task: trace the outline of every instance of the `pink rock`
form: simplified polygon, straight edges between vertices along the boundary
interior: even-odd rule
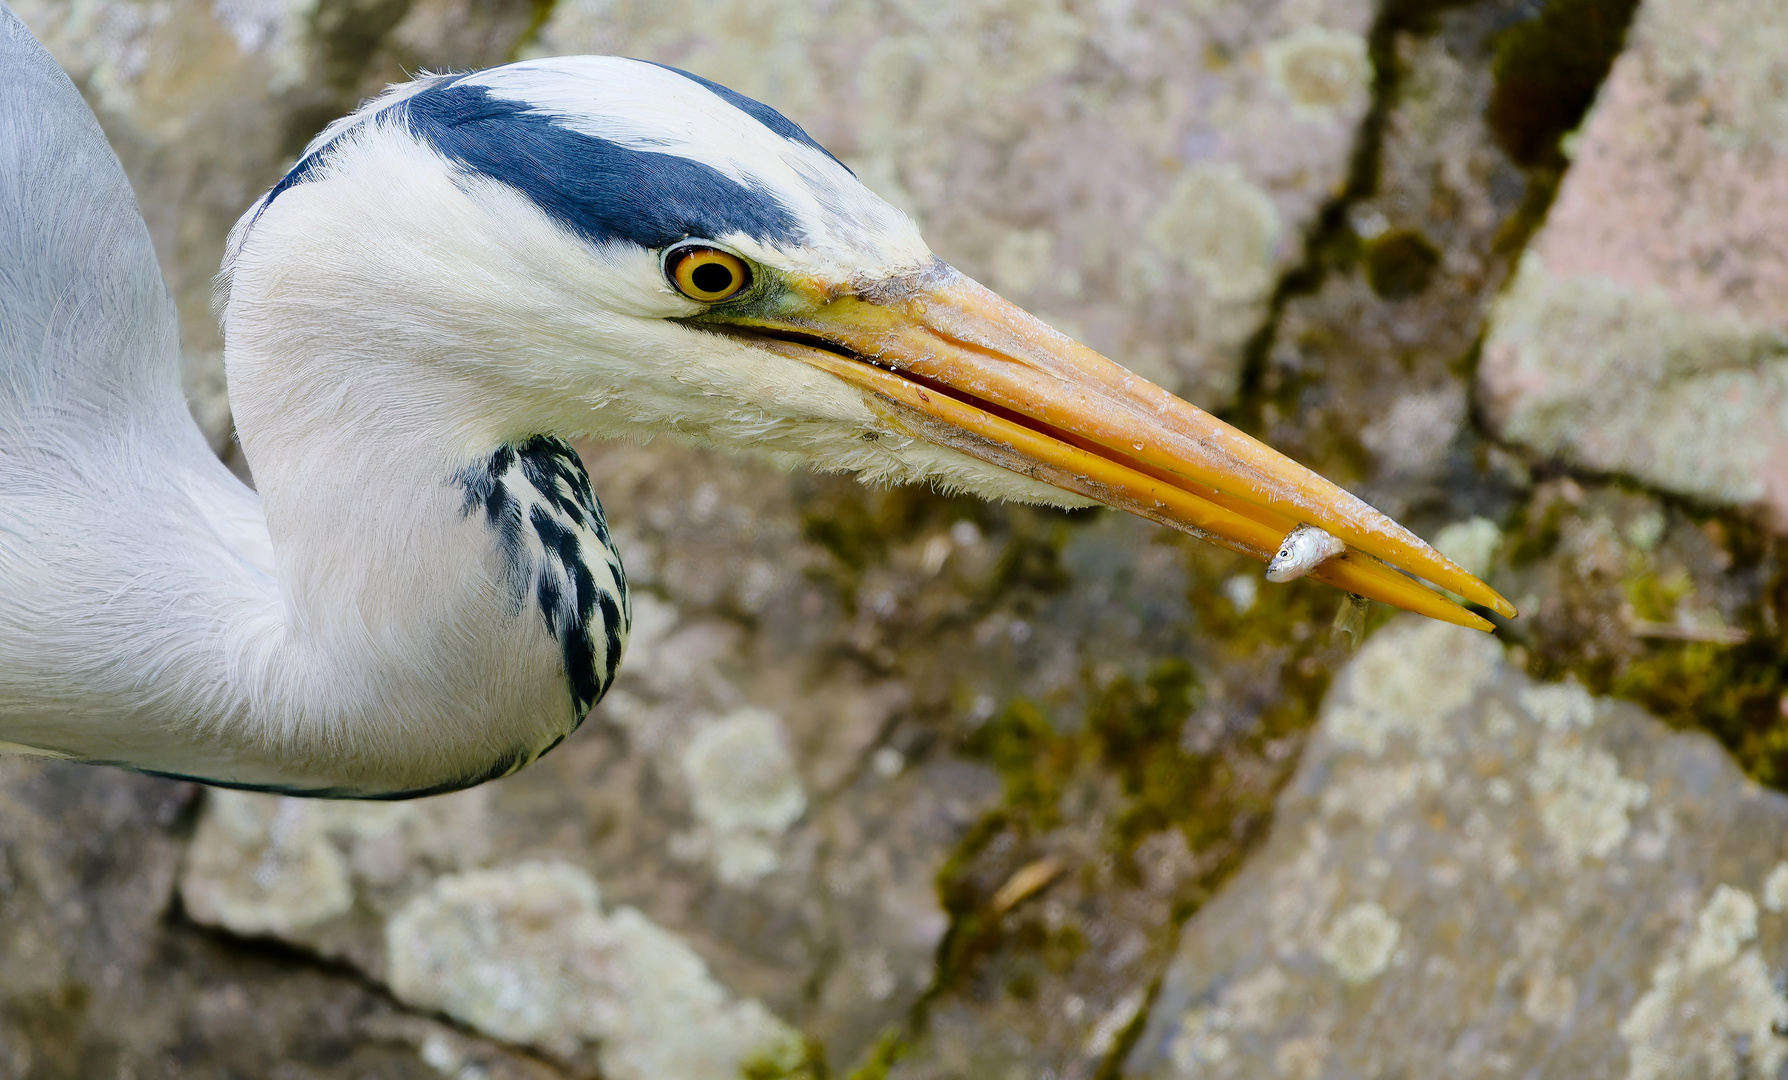
[[[1545,225],[1495,312],[1478,379],[1486,412],[1499,435],[1591,469],[1630,474],[1649,484],[1719,504],[1756,506],[1776,528],[1788,531],[1788,95],[1788,9],[1767,0],[1648,0],[1577,142],[1574,162]]]

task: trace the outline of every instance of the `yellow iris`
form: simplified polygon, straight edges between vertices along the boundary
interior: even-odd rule
[[[720,302],[735,296],[750,284],[750,273],[744,262],[730,253],[707,247],[690,247],[676,253],[676,260],[670,271],[677,289],[690,298],[704,303]]]

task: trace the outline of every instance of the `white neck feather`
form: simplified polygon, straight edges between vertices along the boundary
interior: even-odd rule
[[[37,595],[0,598],[0,630],[14,615],[30,630],[12,638],[56,659],[37,663],[0,642],[0,741],[76,757],[236,784],[327,794],[400,794],[461,785],[524,765],[573,728],[590,704],[575,700],[561,639],[550,632],[533,589],[518,598],[515,568],[481,506],[469,506],[465,479],[504,444],[544,432],[525,418],[544,411],[513,378],[500,317],[459,307],[413,284],[431,245],[343,221],[339,230],[298,230],[292,215],[267,215],[256,244],[237,259],[225,320],[231,407],[260,495],[248,491],[210,457],[182,409],[98,441],[85,429],[22,436],[30,445],[79,444],[85,475],[66,493],[67,531],[95,555],[36,572]],[[463,257],[437,292],[479,295]],[[585,535],[584,554],[602,577],[605,553]],[[514,293],[488,298],[515,318]],[[522,556],[542,557],[538,537],[527,538]],[[619,566],[598,584],[618,584]]]

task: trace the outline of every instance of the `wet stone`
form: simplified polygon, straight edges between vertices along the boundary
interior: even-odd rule
[[[1633,706],[1592,696],[1574,683],[1537,683],[1510,666],[1492,638],[1404,618],[1374,636],[1338,678],[1296,775],[1279,798],[1271,838],[1221,894],[1190,920],[1157,1001],[1123,1072],[1136,1077],[1337,1077],[1358,1075],[1653,1077],[1775,1075],[1787,1060],[1788,870],[1788,799],[1750,784],[1709,737],[1671,731]]]

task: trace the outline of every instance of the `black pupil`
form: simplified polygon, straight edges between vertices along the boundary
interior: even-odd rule
[[[704,293],[719,293],[727,291],[733,284],[734,274],[728,267],[718,262],[708,262],[698,266],[691,272],[690,279],[695,288]]]

